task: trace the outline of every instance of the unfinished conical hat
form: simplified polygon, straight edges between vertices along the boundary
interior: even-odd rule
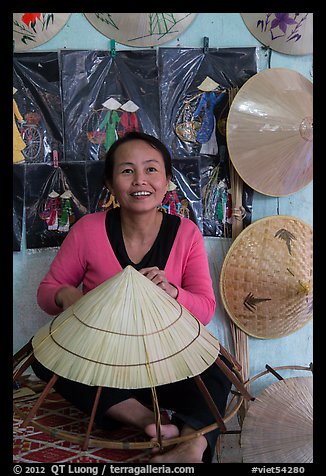
[[[30,50],[45,43],[54,37],[65,25],[70,17],[71,13],[13,13],[13,28],[14,50],[16,52],[22,52]]]
[[[294,377],[278,381],[268,387],[253,401],[249,403],[249,407],[244,420],[241,433],[241,449],[244,463],[313,463],[313,377]]]
[[[215,361],[219,353],[219,343],[192,314],[164,291],[132,267],[128,265],[124,270],[92,290],[38,331],[35,335],[32,342],[35,357],[46,367],[58,375],[89,385],[123,388],[134,388],[151,387],[181,380],[200,374]]]
[[[227,253],[222,266],[220,278],[220,293],[223,304],[229,316],[236,325],[249,335],[259,338],[277,338],[291,333],[304,326],[312,317],[313,285],[312,261],[313,257],[313,235],[312,228],[301,220],[290,216],[270,216],[258,220],[244,229],[233,242]]]
[[[313,176],[313,165],[312,161],[313,147],[313,87],[311,82],[298,72],[284,68],[271,68],[257,73],[244,83],[236,95],[230,107],[226,130],[227,145],[232,163],[237,172],[245,183],[258,192],[272,196],[286,196],[298,191],[310,183]]]
[[[313,53],[313,13],[241,13],[242,18],[247,27],[252,34],[256,38],[264,45],[269,47],[274,50],[283,53],[293,55],[304,55]]]
[[[101,33],[107,37],[115,40],[119,43],[130,46],[141,47],[157,46],[169,41],[179,36],[190,24],[194,19],[197,13],[83,13],[88,21]]]

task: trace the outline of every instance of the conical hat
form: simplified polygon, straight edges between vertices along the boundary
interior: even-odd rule
[[[313,114],[313,87],[311,82],[298,72],[283,68],[271,68],[260,72],[251,77],[240,89],[231,104],[227,121],[226,138],[231,161],[242,180],[255,190],[263,194],[274,196],[285,196],[296,192],[307,185],[313,178],[312,152],[313,148],[312,118]]]
[[[296,55],[304,55],[313,53],[313,13],[241,13],[242,18],[248,29],[263,45],[267,46],[276,51],[287,54]]]
[[[173,39],[180,35],[190,24],[194,19],[197,13],[83,13],[88,21],[101,33],[107,37],[115,40],[121,44],[137,47],[147,47],[160,45]]]
[[[234,323],[247,334],[259,338],[275,338],[290,334],[305,325],[312,317],[312,308],[313,288],[312,277],[313,235],[311,227],[295,217],[285,216],[270,216],[258,220],[243,230],[233,242],[223,262],[220,278],[220,291],[223,304],[228,314]]]
[[[241,434],[241,447],[244,463],[313,463],[313,377],[294,377],[280,380],[266,388],[254,401],[249,403],[249,408],[244,419]]]
[[[219,343],[194,316],[164,291],[132,267],[128,265],[124,270],[92,290],[38,331],[32,341],[35,357],[45,366],[58,375],[89,385],[123,388],[135,388],[150,387],[182,380],[200,374],[215,361],[219,353]]]
[[[14,50],[16,52],[22,52],[30,50],[45,43],[54,37],[65,25],[70,17],[71,13],[13,13],[13,28]]]

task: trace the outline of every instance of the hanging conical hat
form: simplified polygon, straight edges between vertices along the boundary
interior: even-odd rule
[[[72,13],[13,13],[13,28],[14,50],[16,52],[22,52],[30,50],[45,43],[54,37],[64,26],[67,22],[71,14]]]
[[[223,304],[229,316],[237,326],[249,335],[259,338],[275,338],[290,334],[305,325],[312,318],[312,306],[313,290],[312,275],[313,235],[311,227],[295,217],[285,216],[270,216],[258,220],[243,230],[233,242],[224,260],[220,277],[220,291]]]
[[[242,18],[248,29],[263,45],[267,46],[276,51],[287,54],[296,55],[304,55],[313,53],[313,13],[241,13]]]
[[[137,47],[147,47],[160,45],[173,39],[179,36],[190,24],[194,19],[197,13],[83,13],[88,21],[101,33],[107,37],[125,45]]]
[[[249,407],[244,420],[241,433],[241,446],[244,463],[313,463],[313,377],[294,377],[280,380],[266,388],[254,401],[249,403]]]
[[[164,291],[129,265],[121,272],[92,290],[38,331],[32,341],[35,357],[45,366],[58,375],[89,385],[123,388],[135,388],[150,387],[173,382],[200,374],[215,361],[219,353],[219,343],[194,316]]]
[[[312,180],[313,174],[312,154],[313,146],[312,119],[313,111],[313,87],[311,82],[299,73],[285,68],[271,68],[260,72],[251,77],[240,89],[232,102],[227,120],[226,138],[231,161],[243,181],[256,191],[270,196],[284,196],[296,192],[307,185]]]

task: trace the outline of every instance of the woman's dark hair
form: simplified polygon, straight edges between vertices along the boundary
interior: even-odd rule
[[[164,161],[165,169],[166,173],[166,177],[171,176],[172,178],[172,163],[170,154],[168,150],[164,144],[160,140],[155,137],[145,133],[141,132],[134,131],[127,133],[121,137],[113,143],[107,152],[105,156],[104,181],[112,182],[113,175],[114,161],[114,155],[119,146],[123,144],[132,140],[143,140],[161,153]]]

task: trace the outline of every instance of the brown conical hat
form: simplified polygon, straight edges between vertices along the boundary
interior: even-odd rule
[[[228,149],[233,166],[244,182],[260,193],[272,196],[286,196],[298,191],[310,183],[313,177],[313,164],[312,160],[313,148],[313,86],[311,82],[298,72],[285,68],[271,68],[260,72],[251,77],[240,89],[231,104],[227,121],[226,135]]]
[[[248,29],[263,45],[267,46],[276,51],[287,54],[294,55],[304,55],[313,53],[313,13],[241,13],[242,18]]]
[[[151,387],[181,380],[200,374],[216,360],[220,348],[219,343],[192,314],[164,291],[132,267],[128,265],[124,270],[92,290],[38,331],[32,341],[35,357],[45,366],[58,375],[89,385],[123,388],[136,388]]]
[[[241,448],[244,463],[313,463],[313,377],[294,377],[278,381],[265,389],[254,401],[249,403],[249,408],[244,419],[241,434]]]
[[[180,35],[190,24],[194,19],[197,13],[83,13],[88,21],[101,33],[107,37],[115,40],[121,44],[137,47],[147,47],[160,45],[169,41]]]
[[[312,317],[313,281],[312,267],[313,259],[313,235],[312,228],[301,220],[290,216],[269,216],[256,221],[244,229],[233,242],[223,262],[220,278],[220,292],[223,304],[229,316],[237,326],[249,335],[259,338],[275,338],[290,334],[305,325]]]
[[[45,43],[54,37],[65,25],[69,19],[71,13],[13,13],[13,28],[14,50],[16,52],[24,52],[32,49]]]

